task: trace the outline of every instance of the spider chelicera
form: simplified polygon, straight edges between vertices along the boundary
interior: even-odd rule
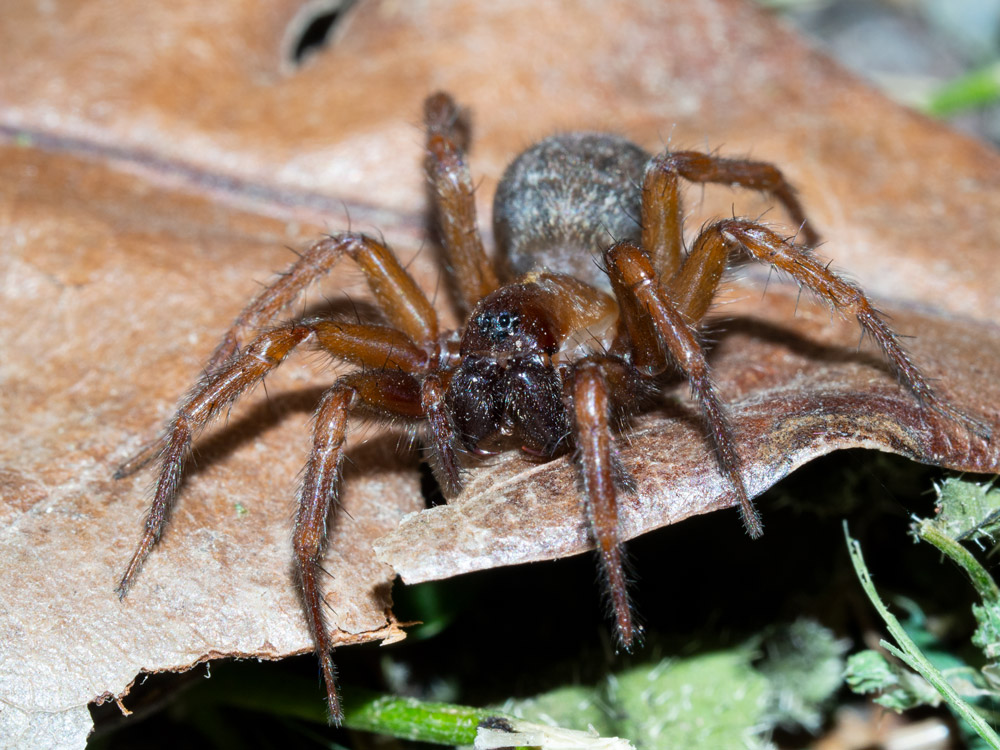
[[[125,476],[158,457],[160,474],[141,540],[116,591],[123,598],[162,532],[195,434],[284,360],[293,349],[307,343],[359,368],[342,376],[324,393],[315,414],[313,444],[301,482],[293,538],[295,562],[307,619],[324,675],[331,721],[342,720],[318,576],[329,514],[337,495],[347,426],[354,413],[387,417],[419,425],[445,496],[461,491],[463,454],[483,454],[510,444],[541,460],[573,451],[581,480],[583,504],[613,609],[619,643],[627,650],[641,633],[631,613],[618,530],[618,496],[633,491],[633,482],[617,456],[615,435],[669,374],[679,372],[688,382],[701,409],[716,461],[738,503],[745,528],[753,538],[762,534],[762,522],[746,490],[732,433],[697,334],[732,255],[741,254],[772,265],[843,313],[854,315],[919,403],[987,437],[988,430],[938,396],[898,342],[898,338],[859,288],[836,275],[807,249],[818,241],[790,185],[772,164],[686,151],[650,154],[621,137],[579,132],[555,136],[529,147],[508,168],[497,189],[493,214],[500,268],[484,252],[476,220],[472,181],[464,156],[467,130],[459,109],[448,95],[439,92],[426,100],[426,168],[456,302],[467,322],[456,331],[441,331],[434,308],[388,247],[369,237],[349,232],[323,238],[243,310],[211,357],[203,378],[183,402],[161,439],[121,466],[116,476]],[[732,218],[707,225],[684,255],[680,180],[727,184],[764,192],[778,201],[801,231],[802,246],[751,220]],[[272,323],[311,284],[347,255],[360,267],[387,324],[313,318]],[[257,336],[243,349],[239,342],[253,331]]]

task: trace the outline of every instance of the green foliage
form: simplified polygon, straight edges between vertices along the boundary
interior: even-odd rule
[[[584,729],[591,727],[602,736],[615,736],[617,730],[609,710],[609,706],[602,691],[591,686],[576,685],[560,687],[553,690],[530,698],[507,701],[502,707],[503,713],[549,725]]]
[[[971,610],[977,626],[971,642],[981,650],[986,661],[983,671],[988,681],[993,683],[1000,666],[1000,589],[990,574],[969,550],[958,543],[964,540],[980,543],[984,539],[992,541],[1000,526],[1000,492],[988,484],[978,484],[958,479],[948,479],[938,488],[939,500],[939,512],[934,519],[917,522],[914,527],[917,537],[934,545],[964,570],[982,600],[982,604],[973,605]]]
[[[667,737],[671,748],[771,748],[766,736],[775,726],[816,730],[822,721],[822,710],[842,684],[844,642],[818,623],[803,619],[786,626],[776,627],[737,646],[678,657],[671,657],[613,674],[594,687],[565,687],[530,699],[509,702],[502,708],[506,713],[536,721],[584,729],[589,725],[605,736],[624,736],[640,749],[662,747]]]
[[[978,626],[972,637],[972,643],[981,649],[987,660],[987,666],[996,669],[999,665],[997,663],[998,649],[1000,649],[1000,609],[995,604],[987,605],[973,605],[972,611]]]
[[[971,641],[981,652],[982,659],[970,664],[957,655],[943,652],[926,630],[923,615],[912,604],[910,620],[905,628],[889,611],[876,592],[856,541],[848,537],[848,543],[859,579],[898,645],[882,641],[882,647],[903,664],[891,662],[881,654],[869,651],[854,656],[848,661],[847,684],[857,693],[879,693],[876,702],[898,711],[921,705],[937,705],[943,698],[959,718],[964,728],[990,747],[1000,748],[1000,739],[983,717],[982,699],[1000,700],[1000,661],[1000,588],[972,552],[961,544],[962,540],[977,541],[991,539],[1000,528],[1000,493],[991,487],[951,478],[938,486],[937,517],[914,522],[913,533],[918,539],[930,543],[965,571],[983,603],[970,607],[977,626]]]
[[[761,748],[770,746],[760,736],[761,721],[769,703],[767,680],[751,667],[753,651],[745,646],[706,653],[682,659],[665,659],[657,664],[638,667],[611,678],[608,682],[609,703],[621,717],[619,724],[623,735],[633,740],[637,748],[662,747],[668,737],[670,746],[676,748]]]
[[[940,117],[947,117],[968,110],[986,106],[1000,100],[1000,61],[997,61],[949,81],[930,94],[923,108],[929,114]]]
[[[1000,490],[995,489],[991,483],[977,483],[957,478],[947,478],[936,488],[939,498],[937,515],[929,523],[947,537],[956,541],[977,541],[987,538],[991,543],[1000,529]]]
[[[882,653],[870,649],[853,655],[848,660],[845,675],[847,683],[852,690],[859,694],[879,693],[874,702],[898,712],[922,705],[936,706],[941,702],[940,694],[920,676],[898,664],[890,662]]]
[[[849,646],[849,641],[836,639],[831,631],[813,620],[799,619],[789,625],[773,628],[763,641],[761,646],[767,657],[757,665],[758,672],[768,679],[770,702],[768,721],[788,729],[801,727],[812,732],[819,731],[829,701],[843,683],[844,655]]]

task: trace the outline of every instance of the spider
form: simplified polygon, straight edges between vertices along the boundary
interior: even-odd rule
[[[342,720],[318,577],[328,519],[337,497],[346,431],[352,416],[360,414],[402,420],[421,426],[435,473],[447,497],[461,491],[464,456],[489,453],[511,444],[539,461],[573,452],[581,482],[583,505],[613,611],[619,644],[627,651],[641,634],[630,605],[618,529],[617,499],[636,487],[617,454],[615,435],[667,377],[679,373],[687,380],[702,414],[717,464],[737,502],[747,533],[758,538],[764,527],[742,479],[740,456],[697,333],[733,254],[743,254],[786,273],[841,312],[854,315],[920,404],[986,437],[989,430],[940,398],[900,345],[896,335],[860,289],[836,275],[807,249],[818,241],[792,188],[772,164],[686,151],[651,154],[621,137],[594,133],[557,134],[530,147],[510,163],[498,187],[494,205],[494,232],[504,267],[495,267],[484,251],[476,220],[473,183],[465,159],[468,133],[463,114],[448,94],[437,93],[425,100],[426,168],[455,301],[467,320],[457,331],[441,331],[435,309],[385,244],[356,232],[331,235],[317,242],[243,310],[211,356],[202,379],[181,404],[162,437],[120,467],[120,478],[158,457],[159,478],[140,541],[116,590],[123,599],[165,526],[195,434],[282,363],[295,348],[308,343],[358,368],[338,378],[322,397],[315,414],[312,448],[302,478],[293,535],[295,565],[307,621],[322,668],[331,722]],[[723,183],[763,192],[777,200],[800,229],[801,245],[755,221],[733,218],[707,224],[684,255],[680,180],[698,183]],[[386,323],[348,322],[321,317],[273,322],[311,284],[347,255],[360,267]],[[243,349],[238,342],[252,331],[256,337]]]

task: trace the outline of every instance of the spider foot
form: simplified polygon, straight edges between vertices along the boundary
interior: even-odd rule
[[[167,442],[167,435],[164,434],[143,444],[137,452],[132,455],[118,466],[113,475],[114,480],[123,479],[136,473],[151,463],[163,452]]]
[[[599,552],[602,571],[606,586],[607,599],[614,618],[616,635],[618,646],[624,652],[631,653],[634,648],[641,644],[643,633],[643,627],[637,622],[628,591],[628,578],[624,568],[626,562],[622,545],[616,542],[612,545],[599,543]]]
[[[115,589],[115,593],[118,597],[120,601],[125,598],[141,567],[155,542],[155,538],[148,533],[144,535],[132,556],[126,570]]]
[[[745,528],[749,536],[753,539],[759,539],[763,534],[763,522],[760,514],[753,502],[747,495],[744,487],[741,484],[738,490],[740,505],[740,514]]]
[[[633,621],[630,625],[630,630],[627,636],[619,628],[617,631],[617,642],[618,650],[627,654],[631,654],[636,650],[641,648],[643,644],[645,633],[644,627],[640,624]]]
[[[984,422],[969,415],[945,401],[935,399],[926,405],[935,412],[952,422],[961,426],[986,442],[992,442],[992,427]]]
[[[320,655],[321,670],[324,677],[329,724],[337,727],[341,725],[344,718],[344,714],[336,685],[336,674],[332,659],[329,652]]]

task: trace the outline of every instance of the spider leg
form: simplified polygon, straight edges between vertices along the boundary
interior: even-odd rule
[[[239,355],[214,374],[207,375],[200,385],[187,397],[172,421],[162,442],[165,446],[160,458],[161,468],[152,503],[146,517],[144,533],[116,590],[120,598],[124,598],[145,559],[161,535],[180,483],[183,465],[189,453],[194,435],[207,425],[227,406],[262,380],[267,374],[280,365],[292,350],[313,334],[321,347],[339,358],[387,371],[417,372],[426,365],[427,355],[399,332],[384,326],[352,324],[326,320],[292,322],[263,333]]]
[[[213,375],[209,375],[195,391],[187,397],[168,428],[160,458],[162,465],[153,501],[146,516],[143,535],[116,590],[120,598],[124,598],[141,565],[161,535],[181,480],[183,463],[189,452],[193,435],[208,423],[226,406],[236,400],[239,395],[257,383],[284,360],[288,353],[308,337],[313,330],[307,325],[290,324],[263,334],[246,349],[243,354]]]
[[[711,378],[709,365],[692,326],[672,301],[669,292],[660,282],[651,261],[642,250],[626,241],[610,248],[604,255],[613,290],[621,305],[623,323],[635,349],[649,356],[655,341],[659,342],[688,381],[700,405],[709,429],[719,465],[725,478],[736,494],[744,524],[751,537],[759,537],[763,532],[762,521],[748,494],[742,478],[740,462],[731,428]],[[645,374],[656,374],[646,361]],[[665,368],[666,363],[661,354],[660,372]]]
[[[139,449],[117,467],[113,475],[114,479],[118,480],[130,476],[144,468],[162,454],[166,446],[166,436],[163,434],[146,441]]]
[[[258,330],[272,323],[279,314],[286,310],[311,283],[329,272],[345,253],[356,262],[364,274],[379,306],[393,325],[421,345],[435,345],[438,333],[437,316],[426,297],[388,248],[374,239],[356,233],[343,233],[322,239],[306,250],[294,264],[270,285],[262,290],[240,314],[227,331],[206,365],[206,373],[211,374],[229,360],[239,347],[239,341],[251,331]]]
[[[777,168],[771,164],[747,160],[722,158],[714,155],[691,151],[666,152],[649,161],[644,177],[642,203],[642,243],[661,279],[667,279],[675,273],[682,263],[682,214],[679,190],[679,178],[698,183],[714,183],[729,184],[770,194],[783,205],[793,224],[800,227],[806,245],[816,245],[820,239],[808,221],[794,190]]]
[[[959,410],[937,394],[921,371],[912,361],[899,342],[899,337],[886,322],[861,289],[839,277],[823,262],[801,247],[785,240],[768,228],[748,220],[733,219],[718,222],[708,227],[697,240],[688,261],[694,270],[687,272],[687,262],[672,284],[682,310],[691,321],[700,319],[714,295],[721,271],[706,273],[703,268],[722,269],[732,250],[742,250],[752,257],[787,273],[800,284],[810,289],[839,312],[855,316],[864,331],[873,338],[902,382],[917,398],[920,403],[985,439],[990,439],[990,428]]]
[[[443,246],[457,286],[461,304],[468,312],[477,302],[499,286],[497,275],[484,250],[477,225],[473,183],[464,155],[465,138],[461,128],[461,117],[457,106],[448,94],[436,93],[425,100],[425,119],[427,130],[426,170],[431,187]]]
[[[249,331],[258,329],[270,323],[298,297],[314,280],[328,273],[345,253],[358,264],[365,276],[379,306],[396,328],[431,352],[438,343],[438,317],[424,294],[386,246],[363,235],[346,233],[327,237],[314,244],[285,272],[272,284],[262,290],[240,314],[225,334],[204,368],[206,376],[210,377],[222,370],[239,349],[239,343]],[[138,471],[168,448],[162,437],[145,443],[141,449],[118,467],[114,477],[119,479]]]
[[[455,446],[458,433],[445,399],[446,386],[441,377],[433,373],[425,376],[421,382],[421,400],[423,412],[427,419],[432,447],[432,467],[446,497],[455,497],[461,490],[461,481]]]
[[[729,246],[712,241],[716,236],[710,231],[704,231],[696,238],[690,252],[681,266],[668,282],[671,298],[680,311],[692,325],[697,325],[707,312],[714,300],[718,288],[730,260]]]
[[[623,561],[623,549],[619,537],[619,527],[615,463],[616,449],[610,422],[610,401],[608,381],[602,365],[621,368],[621,364],[608,359],[606,363],[589,359],[581,362],[574,368],[572,386],[572,409],[578,460],[583,480],[587,517],[597,548],[609,598],[614,611],[618,638],[623,649],[630,651],[636,638],[641,636],[642,627],[634,622]]]
[[[337,503],[349,414],[360,406],[378,414],[416,419],[423,415],[419,384],[413,376],[402,372],[385,370],[353,373],[343,377],[324,394],[315,416],[312,449],[303,474],[293,535],[294,556],[309,628],[315,645],[325,683],[330,722],[339,725],[343,715],[337,692],[335,668],[331,656],[333,645],[323,606],[323,597],[319,583],[320,561],[325,545],[331,510]]]

